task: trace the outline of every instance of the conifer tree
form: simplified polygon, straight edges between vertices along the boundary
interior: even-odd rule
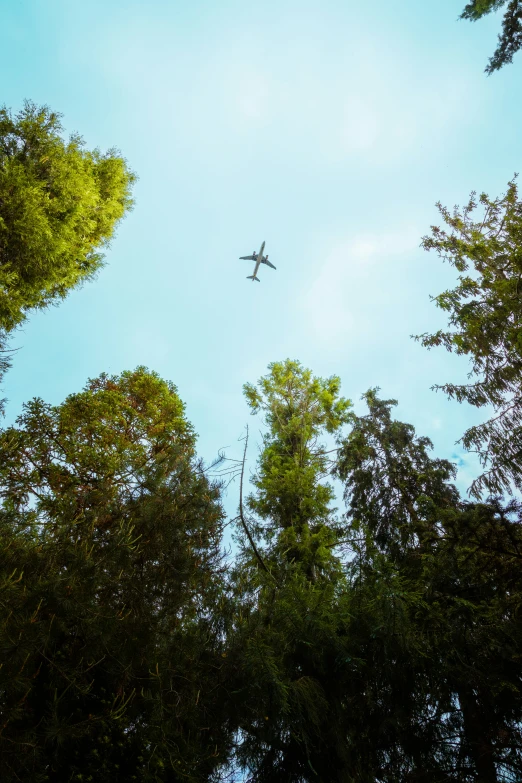
[[[80,136],[72,135],[68,141],[63,140],[60,114],[26,101],[22,110],[14,116],[6,107],[0,108],[0,330],[11,331],[25,319],[32,308],[43,308],[64,298],[71,289],[94,275],[103,263],[102,248],[108,245],[117,224],[132,205],[130,190],[136,178],[118,152],[112,149],[104,153],[86,150]]]
[[[431,235],[423,238],[423,248],[435,251],[445,260],[449,261],[459,272],[459,284],[435,297],[436,305],[448,313],[451,330],[422,335],[416,338],[429,348],[442,345],[448,350],[470,358],[471,366],[468,384],[446,383],[435,387],[460,402],[465,401],[476,407],[493,406],[493,416],[485,423],[469,428],[462,437],[462,446],[477,453],[486,471],[473,482],[470,493],[478,500],[484,491],[495,495],[511,491],[513,483],[519,490],[522,485],[522,204],[519,200],[517,186],[513,178],[504,197],[491,199],[484,193],[477,199],[474,192],[464,209],[455,208],[453,212],[437,204],[449,231],[433,226]],[[480,203],[482,210],[478,216],[473,215]]]
[[[455,505],[459,498],[456,488],[450,482],[456,475],[456,467],[447,460],[433,459],[428,452],[434,447],[427,437],[416,437],[414,426],[392,419],[391,408],[397,404],[397,400],[380,400],[377,389],[371,389],[362,396],[369,408],[366,416],[352,416],[352,427],[347,437],[341,441],[335,471],[344,484],[350,525],[362,525],[369,532],[379,551],[399,557],[409,548],[415,548],[426,538],[434,534],[429,530],[435,522],[440,508]]]
[[[433,447],[428,438],[417,437],[413,426],[394,420],[390,411],[397,401],[379,399],[377,389],[372,389],[362,396],[368,407],[368,415],[352,416],[350,433],[340,440],[337,462],[334,471],[344,484],[347,508],[345,534],[355,555],[350,562],[352,599],[358,608],[361,653],[365,661],[363,690],[367,695],[366,702],[360,699],[361,727],[366,723],[368,728],[364,741],[376,749],[372,773],[374,781],[419,780],[443,781],[448,770],[437,755],[440,724],[432,720],[433,710],[446,709],[446,697],[430,687],[431,672],[425,661],[426,645],[422,625],[415,620],[427,614],[423,562],[436,536],[441,508],[452,507],[459,501],[456,489],[450,482],[455,473],[454,465],[446,461],[431,458],[428,451]]]
[[[0,492],[2,498],[0,548],[0,776],[3,781],[207,781],[227,753],[228,735],[219,694],[224,648],[220,544],[222,513],[217,486],[207,481],[202,464],[195,458],[195,437],[174,386],[142,368],[113,377],[103,375],[87,384],[85,389],[54,408],[37,399],[27,404],[16,425],[0,435]]]
[[[382,401],[373,389],[365,395],[370,410],[367,416],[353,417],[353,429],[341,444],[336,472],[345,483],[348,508],[347,522],[356,556],[352,562],[352,591],[371,608],[380,605],[382,621],[377,632],[371,631],[366,656],[366,692],[376,693],[386,723],[367,721],[373,732],[372,742],[380,749],[374,780],[493,781],[518,779],[522,771],[520,735],[522,668],[518,651],[521,640],[517,611],[522,594],[519,564],[522,548],[520,507],[515,503],[505,508],[497,499],[484,504],[462,503],[451,481],[455,473],[451,463],[429,457],[430,440],[416,437],[413,426],[393,420],[389,412],[395,401]]]
[[[502,31],[497,48],[490,60],[485,72],[490,75],[512,61],[514,55],[522,46],[522,0],[471,0],[466,6],[460,18],[475,21],[492,12],[496,11],[506,5],[506,9],[502,25]]]
[[[423,618],[426,637],[426,662],[437,676],[432,678],[432,689],[446,694],[447,712],[440,726],[440,747],[444,749],[455,780],[475,780],[493,783],[520,779],[522,775],[522,662],[520,656],[522,641],[519,613],[522,597],[521,559],[522,555],[522,518],[520,504],[513,502],[506,506],[497,499],[491,499],[486,503],[461,503],[457,508],[444,510],[441,514],[442,534],[424,560],[425,596],[430,609]],[[459,737],[458,754],[455,750],[455,736]]]
[[[245,394],[253,412],[263,412],[268,426],[254,479],[255,493],[248,500],[249,510],[257,515],[256,520],[239,509],[250,535],[242,537],[243,550],[233,579],[238,601],[235,632],[231,641],[229,666],[235,677],[233,702],[239,742],[235,757],[251,781],[351,781],[374,783],[380,749],[372,729],[372,722],[382,723],[383,715],[376,691],[371,689],[366,670],[370,634],[379,635],[381,607],[354,594],[340,555],[341,527],[332,507],[333,489],[324,481],[332,469],[323,440],[327,432],[335,436],[350,419],[349,402],[339,397],[339,378],[318,379],[297,362],[287,361],[270,365],[268,374],[255,386],[245,385]],[[385,664],[379,676],[385,677],[390,670],[381,656],[376,665]],[[249,537],[256,540],[257,555],[253,551]]]
[[[284,561],[303,571],[309,579],[315,580],[331,559],[322,560],[336,540],[331,524],[332,516],[331,502],[334,496],[332,487],[323,481],[330,473],[329,458],[319,439],[326,434],[335,434],[349,419],[350,402],[339,397],[340,381],[336,376],[326,380],[313,377],[310,371],[301,367],[300,363],[288,361],[269,365],[269,374],[260,380],[257,387],[245,383],[244,390],[247,401],[253,413],[264,412],[268,431],[263,440],[263,447],[254,481],[258,494],[249,498],[248,507],[266,522],[265,532],[268,540],[272,543],[279,568]]]

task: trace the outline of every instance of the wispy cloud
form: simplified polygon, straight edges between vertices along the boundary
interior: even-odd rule
[[[374,303],[384,295],[391,296],[391,291],[384,292],[378,283],[382,267],[398,256],[403,256],[418,247],[418,232],[407,229],[400,233],[377,236],[361,236],[335,242],[316,255],[323,260],[319,272],[311,284],[298,294],[298,304],[309,339],[337,349],[340,341],[367,336],[375,324],[375,311],[368,307],[368,287],[375,291]]]

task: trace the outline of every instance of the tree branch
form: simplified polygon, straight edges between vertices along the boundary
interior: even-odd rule
[[[240,483],[240,493],[239,516],[243,527],[252,548],[257,559],[264,571],[274,578],[263,560],[257,548],[246,523],[243,511],[243,485],[244,471],[248,441],[248,424],[246,427],[246,432],[244,452],[242,463]]]

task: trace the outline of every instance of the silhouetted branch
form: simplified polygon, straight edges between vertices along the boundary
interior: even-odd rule
[[[240,487],[239,517],[248,539],[258,561],[265,572],[272,576],[272,575],[263,560],[259,552],[251,535],[245,520],[243,510],[243,487],[244,471],[248,441],[248,424],[246,430],[245,444],[241,470]]]

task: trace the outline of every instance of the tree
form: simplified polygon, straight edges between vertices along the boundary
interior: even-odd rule
[[[13,116],[6,107],[0,108],[0,329],[8,332],[24,321],[31,309],[45,307],[65,297],[71,289],[93,276],[103,263],[101,248],[108,245],[117,224],[132,205],[130,190],[136,178],[123,159],[114,148],[105,153],[85,150],[81,136],[72,135],[67,143],[63,138],[59,114],[26,101],[23,110]]]
[[[458,493],[450,481],[456,474],[455,466],[446,460],[431,458],[428,452],[434,447],[427,437],[416,438],[414,426],[391,419],[391,407],[397,404],[397,400],[381,400],[377,395],[379,389],[371,389],[362,396],[370,410],[367,416],[352,416],[352,430],[340,444],[335,473],[344,483],[348,514],[352,525],[363,525],[380,551],[397,557],[409,547],[416,547],[434,534],[432,528],[439,508],[454,505],[458,499]]]
[[[506,507],[493,498],[486,504],[463,503],[450,481],[455,474],[451,463],[429,457],[430,440],[415,437],[414,427],[391,419],[390,408],[396,401],[382,401],[373,389],[365,395],[370,413],[353,419],[352,431],[342,441],[336,471],[346,486],[347,523],[356,555],[351,564],[353,593],[368,608],[358,616],[374,616],[376,603],[382,616],[377,628],[366,629],[365,692],[373,695],[384,721],[375,720],[370,702],[361,708],[370,731],[368,739],[377,749],[376,779],[383,781],[505,781],[518,779],[522,773],[521,716],[522,667],[518,651],[521,639],[517,614],[522,596],[519,561],[522,553],[521,508],[515,502]]]
[[[233,581],[237,604],[235,630],[231,640],[229,665],[235,679],[230,691],[236,691],[235,720],[240,739],[235,756],[240,766],[249,770],[250,781],[347,780],[348,771],[359,769],[369,782],[354,742],[346,742],[346,694],[341,685],[358,664],[349,664],[347,629],[351,623],[349,598],[339,558],[333,553],[339,537],[331,504],[334,490],[324,482],[330,470],[326,447],[320,442],[326,432],[333,434],[348,420],[350,403],[339,396],[339,378],[317,379],[298,362],[288,361],[270,364],[268,373],[256,386],[245,384],[245,395],[253,413],[263,412],[268,426],[253,483],[257,492],[247,500],[249,510],[260,518],[256,522],[240,507],[240,514],[257,541],[257,557],[246,535],[241,537],[242,548]]]
[[[494,783],[521,779],[522,770],[522,662],[519,654],[522,638],[518,614],[522,599],[521,559],[522,555],[522,517],[520,504],[513,502],[506,506],[497,499],[489,499],[488,503],[462,503],[441,513],[443,533],[424,562],[425,570],[426,598],[430,609],[425,615],[427,663],[438,673],[434,683],[438,691],[451,694],[451,707],[445,720],[447,754],[457,780],[475,780]],[[451,750],[455,736],[459,736],[458,753]]]
[[[89,382],[84,390],[54,408],[37,399],[27,404],[15,427],[8,428],[0,435],[0,490],[2,498],[0,517],[0,715],[0,767],[2,780],[65,781],[206,781],[226,755],[230,743],[220,687],[224,652],[224,625],[220,546],[222,514],[218,487],[207,480],[202,464],[195,458],[195,437],[174,386],[142,368],[113,377],[103,375]]]
[[[246,383],[243,390],[252,413],[264,412],[269,431],[263,438],[263,448],[253,482],[258,496],[249,498],[248,507],[268,523],[265,532],[270,542],[275,539],[277,556],[283,551],[285,560],[304,570],[308,577],[314,579],[322,569],[321,553],[335,542],[330,523],[332,515],[330,504],[334,496],[331,486],[320,481],[328,476],[330,467],[327,454],[319,439],[323,433],[334,434],[349,420],[350,401],[339,397],[340,381],[336,376],[326,380],[313,377],[310,371],[301,367],[300,362],[287,361],[269,365],[269,374],[260,380],[257,388]]]
[[[471,358],[470,383],[436,385],[450,397],[478,407],[493,406],[494,414],[487,422],[467,429],[461,440],[465,448],[476,451],[487,470],[472,483],[471,494],[478,499],[484,489],[495,495],[511,489],[513,483],[519,490],[522,485],[522,204],[518,199],[516,180],[512,179],[503,198],[491,199],[483,192],[477,201],[476,194],[472,192],[469,202],[461,211],[456,207],[452,213],[439,203],[438,208],[450,231],[433,226],[431,235],[423,238],[422,244],[425,250],[435,249],[440,256],[451,263],[459,271],[459,285],[434,297],[437,306],[449,313],[449,323],[455,329],[417,336],[427,348],[442,345],[448,350]],[[473,214],[480,202],[484,213],[476,219]]]
[[[499,37],[499,43],[484,72],[490,75],[512,61],[514,55],[522,46],[522,0],[472,0],[466,6],[460,18],[475,21],[492,12],[498,10],[507,4],[502,26],[502,33]]]
[[[451,483],[456,471],[450,462],[430,457],[432,445],[428,438],[416,436],[414,426],[392,419],[391,410],[398,401],[379,399],[377,389],[371,389],[363,395],[368,407],[368,415],[352,416],[351,431],[340,441],[335,473],[344,484],[347,509],[344,534],[354,554],[349,567],[353,600],[358,609],[361,656],[365,661],[363,687],[367,701],[360,699],[361,723],[368,726],[364,741],[375,748],[372,781],[434,781],[453,780],[447,776],[452,764],[444,764],[445,725],[441,719],[451,703],[451,694],[437,692],[436,660],[430,664],[424,626],[427,612],[424,562],[438,537],[441,508],[453,507],[459,496]]]

